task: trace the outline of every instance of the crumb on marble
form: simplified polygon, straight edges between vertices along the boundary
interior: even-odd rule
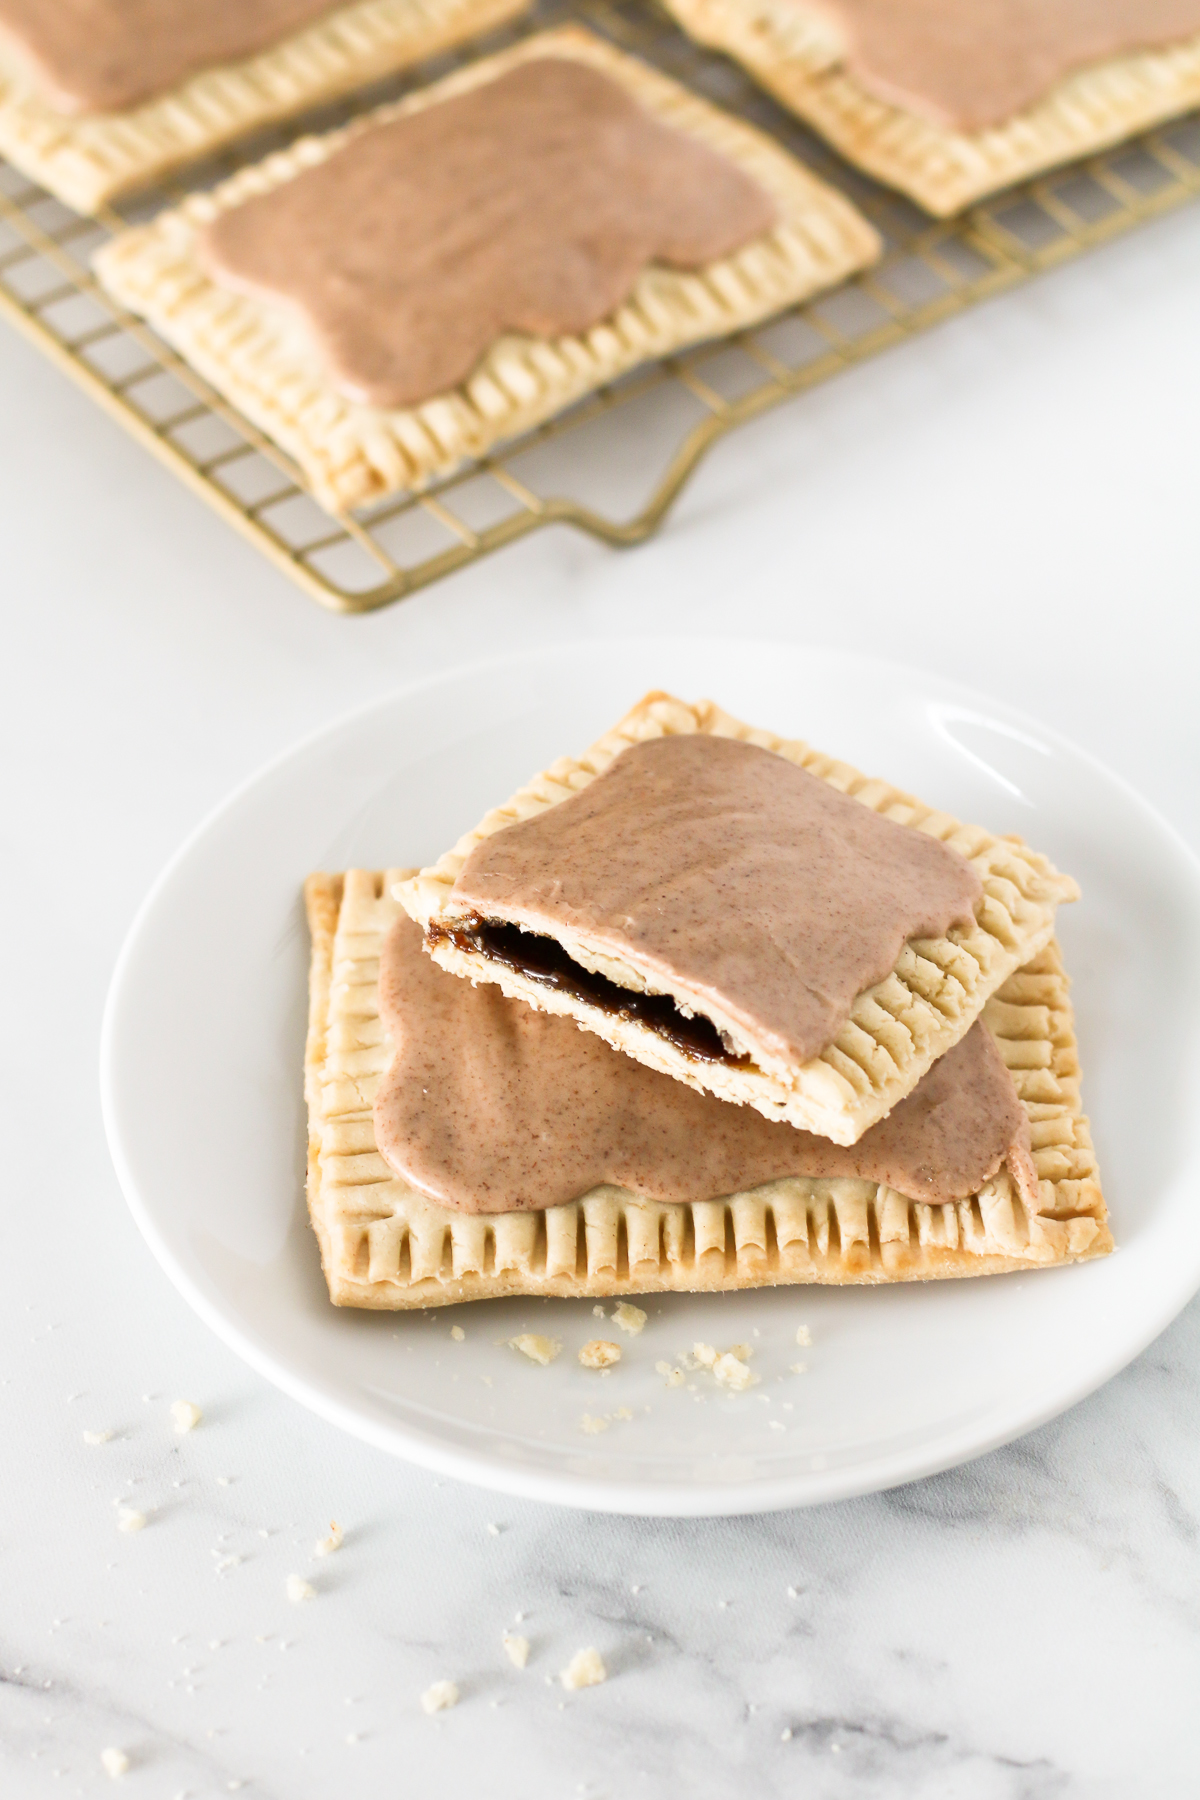
[[[328,1535],[314,1544],[314,1554],[318,1556],[326,1556],[335,1552],[342,1547],[344,1540],[344,1531],[337,1521],[331,1519]]]
[[[523,1669],[527,1665],[530,1652],[530,1640],[519,1634],[505,1633],[502,1640],[503,1647],[509,1659],[515,1667]]]
[[[486,1529],[489,1536],[498,1537],[501,1533],[503,1528],[498,1522],[487,1522]]]
[[[286,1578],[285,1589],[288,1600],[294,1604],[299,1604],[316,1598],[316,1590],[310,1583],[297,1573],[291,1573]]]
[[[128,1754],[120,1747],[110,1746],[100,1751],[100,1762],[110,1779],[116,1779],[126,1774],[131,1766]]]
[[[586,1342],[578,1352],[578,1361],[582,1366],[592,1369],[607,1369],[620,1361],[622,1353],[620,1347],[616,1343],[596,1338]]]
[[[82,1435],[84,1443],[91,1446],[99,1446],[112,1441],[116,1434],[110,1427],[100,1431],[93,1431],[83,1430]]]
[[[148,1523],[147,1515],[143,1511],[123,1506],[118,1509],[117,1522],[117,1527],[121,1532],[130,1533],[141,1531]]]
[[[559,1355],[562,1341],[540,1334],[524,1333],[507,1340],[509,1347],[515,1349],[532,1361],[544,1366],[548,1365]]]
[[[447,1710],[457,1705],[460,1699],[460,1690],[455,1682],[448,1680],[439,1680],[430,1685],[420,1696],[420,1704],[423,1711],[430,1715],[443,1710]]]
[[[201,1421],[203,1417],[201,1409],[191,1401],[178,1399],[170,1406],[170,1412],[176,1434],[183,1435],[194,1429]]]
[[[579,1650],[560,1675],[561,1684],[567,1690],[574,1691],[602,1683],[607,1679],[607,1671],[601,1656],[593,1646]]]

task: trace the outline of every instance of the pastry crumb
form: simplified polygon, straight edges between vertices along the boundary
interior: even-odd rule
[[[451,1326],[449,1334],[454,1341],[461,1342],[465,1340],[466,1334],[463,1328],[458,1323]]]
[[[579,1650],[560,1676],[561,1685],[567,1690],[572,1691],[602,1683],[607,1679],[607,1670],[597,1650],[593,1646]]]
[[[622,1353],[620,1347],[615,1343],[597,1338],[589,1341],[578,1351],[578,1362],[585,1367],[595,1369],[606,1369],[620,1361]]]
[[[116,1779],[126,1774],[130,1767],[130,1759],[125,1751],[117,1747],[107,1747],[100,1752],[100,1763],[110,1778]]]
[[[542,1366],[548,1366],[558,1355],[561,1349],[561,1341],[539,1334],[524,1333],[516,1336],[508,1340],[508,1345]]]
[[[580,1429],[586,1433],[594,1435],[607,1431],[610,1420],[604,1416],[593,1416],[585,1413],[580,1420]]]
[[[335,1520],[331,1520],[328,1536],[314,1543],[314,1554],[320,1556],[326,1556],[340,1549],[344,1541],[344,1530]]]
[[[683,1385],[685,1380],[684,1371],[680,1368],[674,1367],[668,1362],[659,1360],[655,1365],[655,1370],[664,1380],[667,1387],[675,1388]]]
[[[128,1533],[141,1531],[148,1523],[147,1515],[139,1510],[123,1506],[118,1509],[117,1522],[117,1527],[120,1531]]]
[[[811,1329],[805,1325],[800,1325],[797,1329],[795,1337],[795,1341],[798,1346],[805,1347],[811,1347],[812,1343]]]
[[[188,1433],[200,1423],[203,1417],[201,1409],[192,1402],[184,1400],[176,1400],[171,1404],[170,1411],[175,1431],[181,1435]]]
[[[615,1409],[612,1415],[614,1420],[623,1421],[631,1421],[634,1415],[628,1407],[622,1406]]]
[[[728,1353],[743,1362],[748,1362],[754,1354],[753,1347],[745,1344],[736,1344],[729,1347]]]
[[[488,1522],[486,1526],[486,1530],[489,1535],[496,1537],[501,1536],[502,1526],[496,1522]]]
[[[112,1441],[116,1434],[114,1430],[110,1428],[99,1431],[92,1431],[84,1430],[82,1436],[84,1443],[93,1446],[98,1446]]]
[[[806,1372],[808,1365],[802,1362],[789,1365],[789,1372],[797,1374],[802,1374]]]
[[[638,1335],[646,1324],[648,1315],[645,1311],[629,1303],[622,1301],[613,1309],[612,1320],[618,1327],[630,1335]]]
[[[459,1703],[460,1691],[455,1681],[441,1680],[432,1684],[420,1695],[420,1704],[424,1712],[431,1715],[442,1710],[451,1709]]]
[[[717,1382],[735,1392],[745,1391],[759,1379],[753,1374],[745,1362],[731,1352],[727,1352],[717,1357],[712,1366],[712,1372]]]
[[[793,1735],[791,1728],[785,1727],[780,1734],[781,1742],[791,1742]]]
[[[692,1366],[711,1369],[716,1362],[719,1354],[715,1347],[703,1342],[698,1342],[693,1345],[692,1356]]]
[[[503,1647],[510,1661],[518,1668],[525,1668],[528,1662],[530,1651],[530,1641],[520,1634],[505,1633],[502,1640]]]
[[[768,1428],[777,1431],[785,1431],[786,1427],[784,1423],[773,1419],[768,1421]]]
[[[598,1304],[592,1308],[593,1317],[603,1318],[607,1317],[604,1307]]]
[[[285,1585],[285,1589],[288,1600],[296,1605],[316,1598],[316,1589],[299,1574],[293,1573],[288,1575]]]

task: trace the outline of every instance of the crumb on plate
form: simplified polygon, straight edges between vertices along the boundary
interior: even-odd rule
[[[559,1355],[562,1341],[540,1334],[523,1333],[509,1339],[507,1344],[531,1360],[543,1366],[548,1365]]]

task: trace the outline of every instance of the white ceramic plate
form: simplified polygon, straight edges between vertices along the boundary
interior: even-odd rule
[[[1144,1348],[1200,1285],[1200,1199],[1194,1121],[1200,1112],[1200,867],[1167,826],[1126,786],[1051,731],[940,679],[847,655],[772,644],[644,640],[572,647],[471,668],[398,694],[308,740],[244,786],[196,833],[160,879],[134,924],[112,984],[102,1040],[102,1086],[109,1141],[131,1209],[157,1256],[188,1301],[234,1350],[295,1398],[375,1445],[457,1476],[542,1499],[644,1514],[728,1514],[821,1501],[884,1488],[963,1461],[1048,1419],[1098,1386]],[[558,754],[582,749],[651,685],[715,698],[737,715],[813,742],[966,818],[1024,835],[1082,881],[1084,900],[1060,914],[1063,949],[1074,981],[1086,1090],[1119,1252],[1075,1269],[879,1289],[801,1289],[649,1299],[649,1324],[606,1378],[579,1368],[572,1351],[601,1328],[588,1301],[515,1300],[416,1314],[358,1314],[328,1305],[301,1194],[305,1138],[301,1083],[308,950],[299,889],[309,871],[429,862],[490,807]],[[653,1368],[699,1341],[752,1344],[760,1384],[747,1395],[722,1394],[707,1379],[669,1391]],[[519,1329],[561,1336],[565,1354],[544,1369],[502,1346]],[[631,1411],[590,1436],[580,1418]],[[811,1328],[812,1349],[796,1350],[799,1323]]]

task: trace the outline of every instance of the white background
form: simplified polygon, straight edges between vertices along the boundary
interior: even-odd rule
[[[657,542],[620,555],[564,532],[544,535],[376,617],[327,617],[272,570],[11,332],[0,333],[0,464],[5,1024],[0,1040],[5,1166],[0,1379],[0,1789],[6,1797],[112,1792],[97,1753],[123,1745],[130,1796],[249,1794],[281,1800],[484,1794],[492,1800],[740,1795],[995,1800],[1192,1796],[1200,1785],[1200,1308],[1195,1305],[1127,1372],[1063,1420],[963,1470],[875,1499],[753,1520],[681,1524],[619,1521],[520,1504],[437,1481],[336,1434],[243,1369],[186,1310],[139,1241],[116,1187],[100,1130],[95,1055],[106,982],[133,911],[165,858],[228,788],[301,734],[402,681],[495,650],[608,633],[743,633],[863,648],[955,676],[1052,721],[1120,770],[1198,844],[1196,408],[1200,383],[1200,219],[1193,208],[889,354],[749,428],[715,452]],[[611,1665],[607,1686],[568,1698],[543,1680],[593,1642]],[[520,1610],[535,1652],[524,1674],[505,1665],[498,1640]],[[463,1704],[431,1721],[416,1697],[440,1676],[460,1681]],[[204,1407],[203,1426],[176,1440],[166,1409],[181,1394]],[[347,1528],[345,1549],[317,1563],[309,1553],[332,1514]],[[154,1514],[137,1537],[115,1531],[116,1497]],[[311,1575],[319,1596],[297,1608],[283,1594],[289,1571]],[[90,1448],[81,1433],[107,1426],[121,1435]]]

